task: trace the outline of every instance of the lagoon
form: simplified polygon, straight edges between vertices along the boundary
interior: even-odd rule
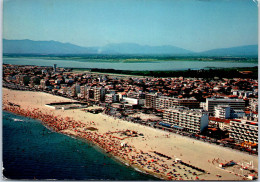
[[[141,70],[155,71],[162,70],[160,71],[179,70],[187,70],[189,69],[194,70],[214,68],[224,68],[245,67],[253,67],[258,66],[258,63],[247,62],[223,61],[207,61],[185,60],[170,60],[164,61],[166,60],[146,61],[126,61],[122,60],[112,61],[105,61],[86,59],[61,59],[63,58],[55,59],[48,59],[37,57],[32,58],[30,57],[3,57],[3,64],[27,65],[46,66],[53,66],[53,64],[57,64],[58,67],[82,68],[94,68],[109,69],[124,70],[143,71]]]

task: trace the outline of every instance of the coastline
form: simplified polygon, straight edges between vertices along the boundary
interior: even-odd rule
[[[217,165],[210,164],[206,161],[209,160],[222,157],[225,160],[233,160],[237,161],[243,158],[248,161],[253,160],[256,167],[258,163],[257,157],[231,150],[229,151],[219,146],[215,146],[198,141],[162,131],[121,120],[105,116],[101,114],[96,115],[84,112],[78,109],[68,110],[64,111],[60,110],[55,110],[45,107],[45,104],[54,101],[67,101],[71,99],[51,95],[46,93],[23,91],[15,91],[3,88],[3,109],[10,107],[7,102],[11,102],[17,104],[26,111],[31,111],[36,110],[44,114],[51,115],[58,119],[62,118],[71,117],[74,123],[81,125],[84,127],[94,127],[98,129],[97,131],[85,131],[80,127],[70,127],[56,132],[73,136],[85,140],[84,135],[86,133],[90,136],[94,136],[95,139],[93,143],[106,151],[103,147],[99,145],[101,136],[105,136],[103,140],[113,142],[113,144],[119,152],[118,156],[111,151],[111,155],[123,163],[127,163],[131,167],[139,169],[145,173],[158,176],[163,175],[163,179],[169,179],[169,175],[165,174],[162,169],[159,173],[153,173],[153,170],[149,170],[146,168],[149,158],[145,162],[145,157],[154,156],[159,159],[154,165],[155,167],[160,166],[168,172],[174,168],[171,164],[180,165],[170,160],[166,160],[161,157],[156,156],[152,151],[157,151],[172,157],[180,158],[185,162],[191,161],[192,164],[209,172],[211,174],[206,174],[199,175],[199,178],[208,180],[219,179],[214,176],[217,174],[221,174],[222,178],[219,180],[242,180],[242,177],[231,174],[216,168]],[[122,148],[120,147],[121,141],[115,138],[108,132],[118,132],[127,129],[135,130],[139,133],[144,133],[144,137],[127,138],[123,140],[131,147]],[[197,175],[190,175],[193,181],[198,176]],[[205,148],[209,148],[210,152],[203,151]],[[145,167],[144,167],[138,162],[139,158]],[[130,152],[124,149],[130,149],[135,152]],[[131,157],[135,157],[133,161],[129,160]],[[104,146],[109,147],[109,145],[103,144]],[[164,164],[168,164],[167,168]],[[178,176],[175,180],[179,180]],[[211,153],[213,150],[216,153]],[[191,156],[191,151],[194,154]],[[204,161],[202,157],[206,158]],[[216,151],[217,148],[220,151]],[[126,153],[128,155],[122,155]]]

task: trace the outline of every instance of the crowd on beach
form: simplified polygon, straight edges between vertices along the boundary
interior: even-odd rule
[[[102,134],[99,133],[94,130],[88,130],[89,127],[94,126],[96,122],[92,121],[86,124],[80,121],[76,121],[69,117],[55,116],[49,113],[41,111],[39,108],[35,108],[25,109],[17,105],[9,104],[11,103],[7,101],[3,101],[3,110],[5,110],[17,114],[39,120],[46,126],[52,130],[63,134],[70,135],[87,140],[100,147],[107,153],[117,158],[123,162],[136,168],[138,168],[147,173],[152,174],[162,179],[169,180],[197,180],[199,175],[203,174],[198,171],[183,165],[173,159],[171,161],[163,155],[158,155],[155,151],[145,152],[138,150],[133,146],[129,145],[129,144],[122,146],[122,140],[112,135],[114,134],[109,132]],[[169,162],[165,163],[166,159]]]

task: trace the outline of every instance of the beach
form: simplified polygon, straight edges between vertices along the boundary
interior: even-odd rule
[[[29,117],[40,119],[47,126],[53,129],[54,131],[88,140],[92,142],[121,161],[138,169],[156,176],[163,179],[170,180],[226,180],[244,180],[240,169],[236,167],[227,168],[223,169],[219,168],[219,163],[225,163],[232,160],[240,164],[247,162],[253,161],[254,169],[258,172],[258,157],[230,149],[196,140],[176,134],[114,118],[101,113],[97,114],[86,112],[81,109],[55,110],[44,105],[55,102],[67,102],[73,100],[41,92],[19,91],[11,90],[3,88],[3,109],[9,111]],[[135,132],[137,136],[125,135],[127,130]],[[183,163],[176,162],[179,158]],[[191,165],[201,170],[190,167]]]

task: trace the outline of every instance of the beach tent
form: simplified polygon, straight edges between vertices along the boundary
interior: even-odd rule
[[[126,147],[127,145],[127,143],[126,142],[122,142],[121,145],[121,147]]]
[[[175,158],[175,162],[182,162],[182,160],[178,158]]]
[[[255,179],[255,175],[251,174],[249,174],[248,177],[248,179],[253,180]]]

